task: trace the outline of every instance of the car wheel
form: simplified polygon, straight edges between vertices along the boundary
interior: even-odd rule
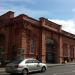
[[[28,70],[26,69],[23,70],[23,75],[28,75]]]
[[[44,72],[46,71],[46,67],[42,67],[41,71]]]

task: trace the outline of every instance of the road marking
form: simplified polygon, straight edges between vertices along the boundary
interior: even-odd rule
[[[52,74],[54,75],[62,75],[75,72],[75,70],[71,71],[73,72],[69,72],[57,73]]]

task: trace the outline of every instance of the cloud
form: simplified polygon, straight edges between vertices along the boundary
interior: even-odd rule
[[[39,18],[41,16],[45,17],[49,15],[47,14],[51,14],[52,13],[46,10],[41,9],[43,10],[39,9],[37,9],[29,8],[26,4],[28,3],[33,3],[37,1],[33,0],[19,0],[19,3],[18,0],[7,0],[9,1],[7,2],[6,3],[5,0],[0,0],[0,1],[4,1],[5,2],[1,2],[0,3],[0,9],[1,7],[0,11],[0,15],[1,15],[7,12],[7,11],[11,11],[15,12],[15,14],[16,16],[20,14],[26,14],[32,17]],[[20,1],[24,1],[25,2],[20,2]],[[14,1],[18,1],[16,2],[14,2]],[[12,3],[11,1],[12,1],[13,1]],[[29,4],[29,5],[30,5],[31,4]]]
[[[7,0],[8,1],[22,1],[29,2],[30,1],[30,2],[34,0]],[[6,1],[6,0],[0,0],[1,1],[3,2]]]
[[[65,20],[53,19],[49,19],[49,20],[54,22],[60,25],[62,25],[62,29],[73,34],[75,34],[75,21],[73,20]]]
[[[9,0],[7,1],[14,2],[25,2],[30,4],[34,4],[35,2],[35,0]]]
[[[35,0],[22,0],[30,4],[34,4],[35,2]]]
[[[12,5],[11,4],[9,8],[8,6],[9,5],[1,5],[0,9],[1,7],[0,11],[0,15],[1,15],[9,11],[11,11],[15,12],[15,16],[19,15],[20,14],[25,14],[32,17],[37,18],[42,17],[40,16],[44,17],[47,17],[49,13],[50,15],[51,13],[51,12],[44,10],[37,10],[24,7],[26,6],[21,5],[20,7]],[[8,8],[6,8],[7,6]]]
[[[75,12],[75,8],[74,9],[73,7],[72,12]]]
[[[12,5],[17,5],[19,8],[22,4],[23,6],[30,5],[28,6],[33,5],[37,2],[34,0],[0,0],[0,5],[7,5],[9,7]]]

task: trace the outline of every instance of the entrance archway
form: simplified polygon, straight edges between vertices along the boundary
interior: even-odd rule
[[[55,49],[55,41],[53,39],[49,38],[48,38],[46,42],[46,63],[55,63],[55,54],[56,56]]]

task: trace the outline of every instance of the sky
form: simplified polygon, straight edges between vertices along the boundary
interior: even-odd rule
[[[20,14],[25,14],[36,19],[39,19],[40,17],[44,17],[58,24],[62,25],[62,29],[68,32],[75,34],[75,0],[0,0],[0,15],[1,15],[7,12],[7,11],[11,11],[15,12],[15,16],[19,15]]]

